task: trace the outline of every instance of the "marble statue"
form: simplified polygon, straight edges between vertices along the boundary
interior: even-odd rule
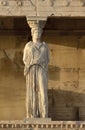
[[[26,114],[27,118],[36,118],[41,117],[39,118],[44,118],[48,117],[48,96],[47,96],[48,72],[49,55],[49,50],[47,44],[45,42],[41,42],[40,40],[42,32],[42,28],[40,26],[39,28],[39,23],[37,23],[36,26],[31,29],[32,39],[32,41],[28,42],[25,46],[23,56],[23,61],[25,65],[24,72],[25,77],[26,75]]]

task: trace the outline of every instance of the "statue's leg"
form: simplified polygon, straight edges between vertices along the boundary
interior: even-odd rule
[[[26,77],[26,117],[29,118],[35,117],[35,93],[34,89],[35,85],[34,83],[35,81],[34,72],[34,68],[31,68],[29,71],[29,72]]]
[[[37,116],[36,112],[37,114],[36,110],[37,112],[36,104],[37,106],[36,101],[36,84],[37,86],[36,79],[37,78],[36,69],[37,69],[35,65],[32,69],[33,69],[33,73],[32,76],[33,74],[32,81],[32,96],[33,108],[33,117],[36,117]]]
[[[39,87],[38,80],[39,82],[38,75],[39,68],[40,67],[36,66],[36,70],[35,81],[35,117],[38,117],[36,118],[40,117],[39,108]]]
[[[29,92],[28,94],[29,90],[29,77],[30,76],[26,75],[26,118],[27,118],[31,117],[29,115],[29,109],[28,111],[29,107]]]
[[[45,118],[48,117],[48,102],[47,89],[47,75],[45,71],[41,68],[39,68],[38,76],[39,86],[39,109],[41,117]]]

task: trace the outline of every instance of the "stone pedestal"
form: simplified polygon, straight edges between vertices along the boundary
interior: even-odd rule
[[[25,118],[24,121],[24,123],[33,124],[39,124],[44,123],[42,124],[51,123],[51,118]]]

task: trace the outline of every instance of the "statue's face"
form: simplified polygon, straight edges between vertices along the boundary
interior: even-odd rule
[[[40,30],[35,30],[33,34],[33,40],[36,41],[40,39],[41,38],[41,34],[42,34]]]

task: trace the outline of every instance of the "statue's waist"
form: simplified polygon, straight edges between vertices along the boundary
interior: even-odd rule
[[[47,72],[47,67],[42,65],[43,64],[30,64],[29,66],[25,66],[24,71],[24,75],[26,75],[32,67],[37,67],[37,66],[43,69],[45,69],[43,70]]]
[[[30,67],[37,66],[44,67],[40,64],[34,64],[30,65]]]
[[[47,67],[46,66],[46,65],[42,63],[43,64],[37,64],[39,63],[36,64],[35,62],[34,64],[30,64],[29,67],[26,68],[30,68],[35,66],[36,67],[37,66],[43,68]]]

